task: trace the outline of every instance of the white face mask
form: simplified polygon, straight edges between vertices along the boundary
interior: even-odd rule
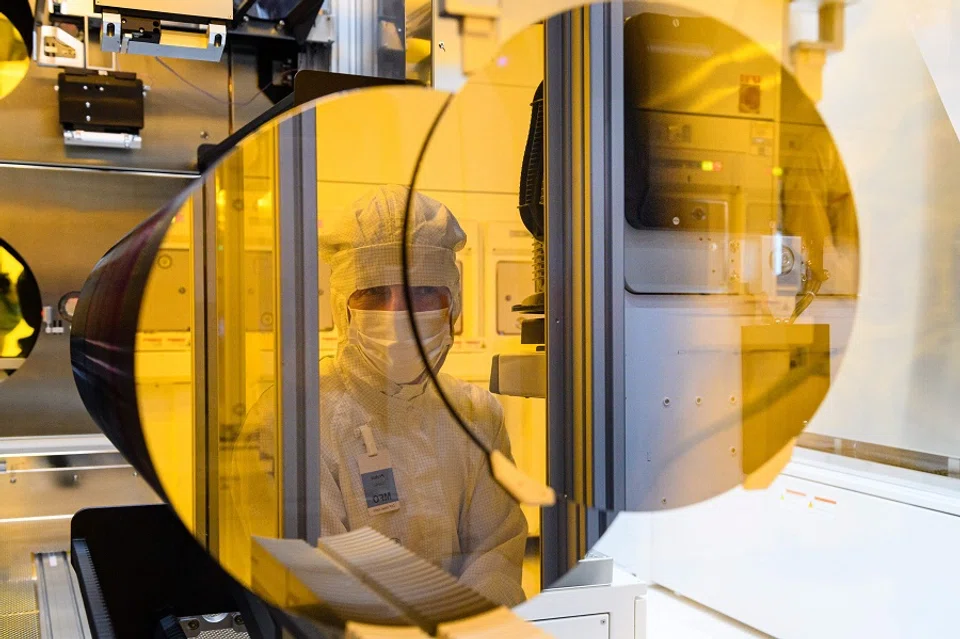
[[[407,311],[378,311],[351,309],[348,331],[348,340],[358,346],[362,355],[372,367],[396,384],[406,384],[418,381],[425,371],[424,363],[417,348],[416,340]],[[415,313],[424,348],[432,369],[436,372],[452,343],[448,309]]]

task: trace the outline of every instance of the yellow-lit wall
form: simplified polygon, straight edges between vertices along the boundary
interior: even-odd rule
[[[144,436],[154,465],[170,501],[189,529],[193,530],[195,525],[195,472],[196,466],[194,398],[195,394],[193,362],[193,271],[192,202],[188,200],[169,228],[145,289],[136,344],[135,372],[138,404]],[[182,325],[182,330],[152,330],[152,327],[173,328]]]

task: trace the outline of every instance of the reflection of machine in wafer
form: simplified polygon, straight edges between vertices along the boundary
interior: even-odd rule
[[[857,291],[857,227],[849,185],[837,151],[815,107],[794,78],[759,42],[753,41],[716,19],[653,10],[629,17],[625,29],[625,239],[627,416],[629,508],[669,508],[703,500],[745,480],[749,487],[767,486],[789,457],[790,447],[823,399],[831,377],[848,338],[853,301],[846,302],[848,317],[840,322],[816,321],[827,291],[854,296]],[[834,261],[834,269],[825,268],[825,254]],[[836,269],[842,283],[829,282]],[[708,468],[711,480],[699,479]]]

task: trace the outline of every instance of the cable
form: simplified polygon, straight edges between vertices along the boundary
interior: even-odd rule
[[[154,60],[158,63],[182,82],[213,100],[221,104],[231,106],[230,100],[224,100],[197,85],[186,78],[159,57],[154,56]],[[248,106],[261,95],[264,95],[265,90],[273,84],[272,82],[258,88],[257,92],[248,100],[234,106],[244,107]],[[287,75],[295,71],[292,69],[284,70],[281,75]]]

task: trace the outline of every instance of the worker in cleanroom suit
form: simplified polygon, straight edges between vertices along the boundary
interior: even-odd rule
[[[520,507],[493,479],[485,455],[458,426],[431,384],[418,351],[404,300],[401,258],[402,228],[409,188],[380,186],[321,232],[320,257],[331,266],[332,305],[339,336],[337,356],[321,360],[321,531],[330,536],[368,525],[458,577],[461,581],[498,604],[513,605],[522,601],[521,576],[527,529]],[[414,192],[408,240],[410,285],[419,331],[433,371],[439,371],[453,343],[452,330],[462,308],[455,252],[463,247],[467,237],[450,211],[440,202]],[[509,444],[500,405],[488,391],[441,373],[440,384],[473,433],[488,445],[509,455]]]

